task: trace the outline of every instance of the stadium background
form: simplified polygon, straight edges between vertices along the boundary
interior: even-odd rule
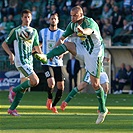
[[[88,10],[88,14],[85,14],[89,17],[93,17],[96,21],[100,19],[102,19],[102,14],[103,8],[106,2],[106,0],[99,0],[99,4],[101,1],[101,3],[100,7],[95,10],[90,9],[93,0],[88,1],[86,0],[69,0],[71,1],[65,0],[28,0],[30,1],[22,0],[1,0],[0,3],[0,23],[4,22],[3,21],[4,16],[8,17],[10,15],[14,16],[13,17],[12,22],[15,22],[15,26],[17,26],[22,23],[21,22],[21,14],[20,14],[23,9],[27,8],[33,11],[33,20],[31,24],[34,27],[39,31],[41,28],[49,26],[47,21],[50,13],[56,11],[60,14],[60,19],[59,28],[64,29],[66,27],[70,20],[69,12],[72,7],[76,5],[81,5],[82,7],[86,7]],[[106,56],[110,58],[110,62],[103,65],[105,65],[105,69],[108,75],[109,75],[110,83],[112,78],[114,78],[117,71],[120,66],[121,63],[129,64],[133,67],[133,31],[128,35],[130,40],[126,43],[122,43],[120,39],[117,43],[114,41],[114,37],[119,35],[119,31],[118,29],[123,27],[118,27],[120,28],[113,28],[115,29],[113,34],[109,35],[104,38],[105,46],[105,50]],[[1,47],[1,44],[11,29],[13,27],[9,26],[11,27],[8,27],[7,32],[3,38],[2,37],[1,33],[0,36],[0,72],[6,72],[14,70],[16,70],[15,66],[10,64],[8,57]],[[123,19],[127,19],[132,25],[133,19],[133,8],[131,8],[133,4],[132,0],[131,1],[130,5],[130,9],[128,13],[124,10],[124,0],[115,0],[113,4],[118,6],[121,12]],[[35,91],[40,90],[40,91],[45,90],[45,83],[43,79],[44,77],[40,64],[40,62],[34,59],[34,67],[41,81],[39,85],[39,86],[30,89]],[[65,69],[67,60],[71,57],[70,56],[69,54],[64,57],[64,72],[66,81],[65,82],[65,91],[68,91],[68,77],[67,73]],[[83,62],[81,62],[81,66],[82,68],[78,76],[78,82],[80,82],[82,78],[85,71]],[[88,86],[85,91],[93,93],[92,89],[87,89],[92,87]],[[130,88],[128,87],[130,86],[126,86],[125,91]],[[12,23],[8,24],[12,26]],[[102,23],[102,26],[104,26],[104,23]],[[0,84],[1,84],[2,80],[1,81],[0,79]],[[1,76],[0,74],[0,78],[1,80]],[[89,13],[92,12],[92,14]],[[110,87],[111,89],[111,84]]]

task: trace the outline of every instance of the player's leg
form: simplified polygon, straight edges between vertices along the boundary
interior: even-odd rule
[[[64,111],[69,102],[74,98],[74,95],[75,97],[77,93],[85,88],[88,83],[87,83],[83,81],[77,86],[79,87],[74,87],[71,91],[67,96],[63,102],[62,103],[60,107],[62,111]]]
[[[74,95],[75,97],[77,93],[84,89],[87,85],[88,84],[90,83],[90,79],[89,76],[90,78],[89,72],[86,72],[83,80],[77,87],[74,87],[65,99],[62,103],[60,107],[62,111],[63,110],[64,111],[69,102],[73,99]]]
[[[104,91],[102,87],[101,85],[100,87],[100,83],[99,79],[91,75],[90,76],[92,86],[94,89],[97,96],[98,102],[99,100],[100,114],[99,112],[98,117],[96,121],[96,124],[99,124],[103,122],[108,112],[108,110],[105,106]]]
[[[46,55],[42,54],[39,54],[35,52],[34,54],[33,52],[34,57],[39,60],[43,63],[46,64],[47,63],[47,59],[53,58],[54,56],[58,56],[66,52],[67,51],[68,51],[74,55],[76,55],[76,51],[75,44],[71,42],[65,42],[65,43],[58,46],[53,49],[48,53]]]
[[[80,91],[83,89],[84,89],[84,86],[85,88],[87,84],[86,79],[88,79],[88,73],[87,71],[84,77],[83,82],[82,81],[78,87],[74,87],[63,102],[62,101],[61,107],[60,105],[61,110],[65,110],[65,108],[70,100]],[[77,54],[76,55],[76,58],[83,60],[84,60],[84,46],[79,43],[81,42],[75,42],[75,47],[73,48],[77,49],[73,51],[73,55]]]
[[[91,84],[96,93],[100,108],[100,113],[97,115],[99,115],[97,120],[96,123],[97,124],[99,124],[103,122],[108,111],[106,107],[105,108],[104,92],[104,91],[101,85],[100,84],[100,75],[101,69],[103,62],[104,52],[103,45],[101,45],[99,49],[93,49],[93,50],[86,53],[84,57],[84,61],[86,65],[86,68],[90,73]],[[89,53],[90,52],[92,53]]]
[[[52,106],[52,101],[53,97],[52,93],[55,85],[55,81],[53,73],[53,68],[50,66],[46,65],[42,65],[43,71],[44,71],[45,79],[47,82],[47,90],[48,96],[46,104],[47,109],[50,110],[51,110]]]
[[[16,93],[16,95],[13,102],[12,103],[8,110],[8,112],[9,114],[14,116],[18,116],[17,111],[16,113],[16,108],[20,102],[22,98],[25,91],[28,87],[35,86],[39,83],[39,79],[38,77],[33,70],[29,71],[28,72],[26,68],[28,68],[24,66],[20,68],[23,70],[21,72],[19,68],[18,71],[19,69],[20,73],[22,73],[26,76],[28,76],[29,80],[27,80],[22,83],[14,88],[13,89],[12,91]]]
[[[52,110],[54,113],[58,113],[56,106],[57,102],[58,103],[62,96],[62,94],[64,90],[64,75],[62,69],[63,68],[59,66],[57,67],[53,67],[54,73],[54,77],[57,84],[57,90],[54,100],[52,104]]]
[[[67,51],[68,51],[74,55],[76,55],[76,51],[75,44],[72,42],[64,42],[64,44],[62,44],[56,47],[47,54],[47,58],[49,59],[55,56],[58,56],[66,52]]]
[[[104,92],[104,96],[105,104],[106,106],[107,93],[108,95],[109,87],[109,79],[107,74],[105,73],[107,72],[101,72],[100,75],[100,83],[103,88]],[[98,109],[98,112],[100,112],[100,106]]]

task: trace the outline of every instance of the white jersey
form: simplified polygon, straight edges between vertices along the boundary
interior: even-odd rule
[[[48,28],[43,28],[39,33],[39,40],[42,44],[42,50],[44,54],[46,54],[51,51],[54,47],[59,38],[61,37],[64,31],[60,29],[58,29],[54,31],[52,31]],[[51,60],[53,61],[49,60],[48,59],[48,63],[45,65],[54,66],[63,66],[63,59],[59,59],[58,56],[56,56]],[[42,65],[44,65],[43,63]]]

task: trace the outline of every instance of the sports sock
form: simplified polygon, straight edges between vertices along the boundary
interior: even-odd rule
[[[76,87],[74,88],[73,88],[64,101],[68,103],[78,92],[78,88]]]
[[[52,88],[48,87],[47,86],[48,98],[48,99],[52,99],[53,98],[52,93]]]
[[[99,102],[99,106],[100,112],[105,112],[106,111],[105,104],[104,95],[104,91],[102,87],[99,88],[99,89],[95,91],[95,92],[97,96],[97,98]]]
[[[20,102],[24,94],[25,93],[19,92],[17,92],[13,102],[12,103],[9,109],[13,110],[16,109],[16,108]]]
[[[29,79],[28,81],[27,79],[26,81],[22,83],[14,88],[13,89],[13,90],[16,94],[16,92],[24,91],[31,86],[30,83]]]
[[[104,95],[105,104],[106,106],[107,95],[105,92]]]
[[[62,97],[62,93],[63,91],[58,89],[53,103],[52,106],[52,107],[56,106],[56,105],[61,98]]]
[[[58,56],[67,51],[67,47],[63,44],[60,45],[51,50],[47,55],[47,59],[53,58],[54,56]]]
[[[105,92],[104,94],[105,106],[106,104],[107,94]],[[100,106],[99,104],[98,110],[100,110]]]

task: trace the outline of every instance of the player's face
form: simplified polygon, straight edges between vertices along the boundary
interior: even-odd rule
[[[81,19],[82,19],[82,13],[81,15],[80,11],[74,10],[73,11],[72,10],[70,14],[71,16],[71,20],[74,24],[75,23]]]
[[[52,26],[56,26],[58,24],[59,20],[57,16],[56,15],[52,15],[50,18],[50,25]]]
[[[31,22],[32,18],[31,14],[29,13],[24,13],[21,19],[22,19],[22,25],[25,26],[23,25],[28,26],[29,26]]]

